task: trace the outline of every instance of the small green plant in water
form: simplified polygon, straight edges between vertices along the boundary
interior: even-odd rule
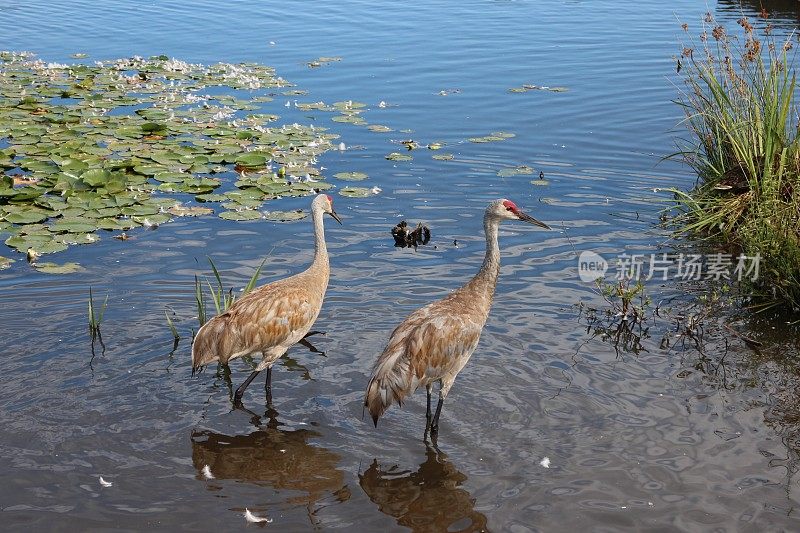
[[[700,46],[685,45],[678,60],[678,72],[684,76],[686,90],[677,103],[683,107],[690,137],[673,157],[679,157],[696,171],[699,180],[691,192],[671,189],[678,212],[674,221],[680,233],[707,239],[751,257],[759,255],[765,267],[753,288],[773,301],[783,301],[800,308],[800,137],[798,133],[798,112],[794,97],[796,82],[791,39],[775,43],[771,25],[764,22],[759,32],[745,16],[739,19],[743,40],[731,35],[708,13],[705,19]]]
[[[630,278],[609,282],[602,278],[597,278],[596,284],[602,296],[610,306],[609,313],[615,318],[619,318],[623,321],[629,321],[634,324],[643,322],[646,318],[646,309],[651,303],[650,297],[645,293],[645,285],[638,279],[634,285]]]
[[[225,289],[219,272],[213,260],[209,257],[208,260],[211,267],[215,283],[213,285],[211,280],[205,279],[205,284],[208,288],[217,315],[226,312],[235,301],[236,297],[233,292],[233,288]],[[207,320],[206,300],[204,284],[197,275],[195,276],[195,296],[199,325],[202,327]],[[266,261],[266,257],[258,267],[249,281],[242,291],[242,295],[249,293],[256,285],[260,276],[262,268]],[[168,318],[170,325],[174,328],[171,323]]]
[[[108,293],[99,310],[96,310],[93,298],[92,287],[89,288],[88,313],[89,331],[93,338],[99,335],[100,328],[107,305],[108,299]]]

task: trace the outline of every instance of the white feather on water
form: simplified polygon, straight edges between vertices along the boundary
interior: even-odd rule
[[[205,465],[201,471],[202,474],[205,479],[208,480],[214,479],[214,475],[213,475],[209,466],[210,465]]]
[[[105,480],[104,479],[101,475],[99,478],[99,483],[104,487],[110,487],[114,484],[113,483]]]
[[[550,461],[549,457],[544,457],[539,463],[542,467],[546,468],[550,468]]]
[[[246,507],[245,511],[244,516],[247,522],[252,523],[268,523],[272,522],[272,519],[264,517],[260,517],[253,514]]]

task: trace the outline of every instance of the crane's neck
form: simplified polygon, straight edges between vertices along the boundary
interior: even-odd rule
[[[314,228],[315,246],[315,252],[312,267],[323,267],[327,268],[329,265],[329,259],[326,246],[323,220],[324,212],[320,209],[312,209],[312,219]]]
[[[486,249],[484,261],[479,271],[472,281],[473,288],[490,301],[493,297],[500,269],[500,254],[498,240],[498,230],[500,221],[494,217],[484,216],[484,228],[486,240]]]

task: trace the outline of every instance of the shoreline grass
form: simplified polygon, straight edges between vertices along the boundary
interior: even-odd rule
[[[677,215],[673,220],[680,234],[712,240],[722,246],[748,256],[760,256],[762,265],[759,279],[748,287],[752,294],[771,303],[784,303],[800,310],[800,136],[798,132],[798,112],[795,99],[796,81],[792,35],[777,43],[765,12],[757,28],[745,17],[739,19],[740,35],[732,35],[708,13],[705,18],[699,45],[685,46],[678,61],[678,72],[682,73],[687,88],[676,102],[684,109],[689,137],[672,157],[681,159],[697,172],[698,178],[694,189],[688,192],[672,189]]]

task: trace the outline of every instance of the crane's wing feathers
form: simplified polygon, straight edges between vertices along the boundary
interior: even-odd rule
[[[238,300],[225,312],[209,320],[198,332],[193,347],[193,362],[196,367],[217,360],[224,363],[233,358],[251,354],[275,352],[270,354],[277,358],[292,344],[299,341],[310,329],[320,310],[320,300],[301,283],[288,283],[276,282],[259,288]],[[283,282],[292,280],[288,278]]]
[[[447,305],[447,301],[439,301],[418,310],[411,315],[392,332],[387,346],[377,361],[367,388],[365,406],[370,410],[374,423],[394,401],[399,403],[421,385],[458,373],[477,346],[483,325],[479,314],[464,312]]]

